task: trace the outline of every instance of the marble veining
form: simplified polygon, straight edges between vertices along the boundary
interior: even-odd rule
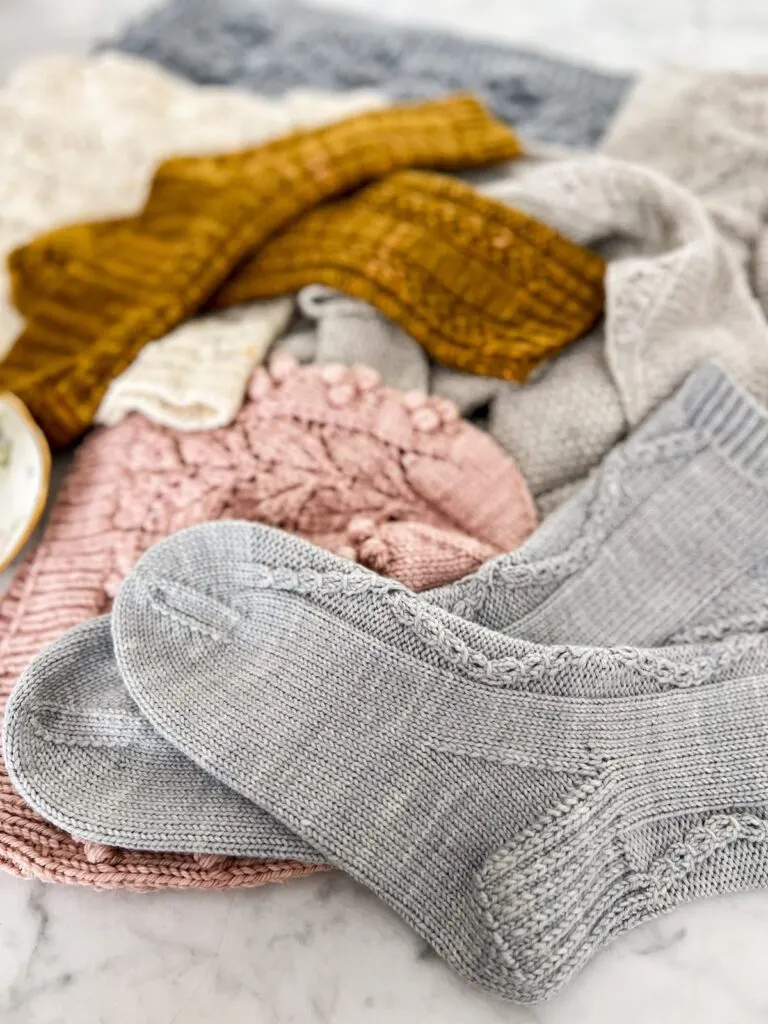
[[[630,933],[600,954],[578,978],[550,1002],[530,1009],[508,1005],[472,989],[452,975],[424,943],[371,895],[341,875],[323,875],[257,890],[129,895],[30,883],[0,874],[0,1021],[4,1024],[365,1024],[611,1024],[681,1024],[756,1024],[768,1020],[768,892],[726,897],[690,905]],[[392,0],[385,6],[370,0],[334,0],[337,7],[381,10],[387,17],[436,22],[457,29],[534,43],[613,66],[638,69],[669,60],[748,69],[768,68],[768,5],[762,0],[554,0],[542,5],[519,0]],[[147,6],[147,0],[0,0],[0,79],[25,58],[50,51],[83,52],[128,15]],[[0,590],[9,576],[0,574]]]

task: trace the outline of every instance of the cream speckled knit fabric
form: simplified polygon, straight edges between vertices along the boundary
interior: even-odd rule
[[[131,412],[140,412],[158,424],[182,430],[212,429],[230,424],[239,411],[251,371],[262,360],[270,345],[286,326],[291,316],[292,302],[289,297],[232,308],[188,321],[158,341],[145,346],[131,365],[110,384],[96,416],[96,423],[114,425]]]
[[[228,89],[192,85],[147,62],[131,57],[109,54],[91,58],[45,57],[22,67],[0,91],[0,134],[3,158],[0,162],[0,255],[3,265],[0,281],[0,358],[11,345],[21,323],[8,298],[3,258],[9,251],[42,233],[69,221],[131,214],[141,205],[157,164],[169,156],[225,151],[250,146],[298,127],[333,121],[359,111],[383,105],[383,99],[371,91],[333,93],[304,89],[270,99]]]

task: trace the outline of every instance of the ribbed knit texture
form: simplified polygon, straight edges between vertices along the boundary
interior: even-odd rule
[[[262,303],[255,303],[193,319],[168,334],[161,340],[147,344],[128,368],[111,382],[96,414],[95,423],[113,426],[136,410],[159,424],[183,430],[199,430],[225,426],[233,421],[242,404],[245,391],[254,367],[261,362],[270,346],[290,322],[293,305],[289,297]]]
[[[39,546],[24,565],[1,603],[0,692],[4,699],[31,658],[68,628],[107,611],[118,585],[142,551],[179,528],[221,516],[253,518],[292,529],[382,572],[395,572],[415,587],[433,586],[473,571],[484,559],[518,544],[536,525],[531,501],[520,475],[491,439],[457,418],[447,402],[383,390],[370,370],[297,369],[290,360],[279,358],[271,373],[261,368],[254,377],[249,399],[231,428],[190,434],[167,430],[135,414],[114,428],[98,430],[81,445]],[[107,887],[160,888],[181,885],[239,885],[285,877],[294,869],[271,865],[213,862],[209,871],[194,860],[101,850],[93,864],[80,846],[35,815],[2,779],[0,783],[0,856],[7,867],[25,875]]]
[[[414,171],[394,174],[349,199],[317,209],[271,239],[239,269],[213,300],[216,307],[275,296],[317,281],[372,303],[418,341],[435,361],[449,367],[511,380],[523,380],[539,363],[588,330],[603,311],[603,258],[571,243],[541,222],[486,198],[467,185],[438,175]]]
[[[768,803],[768,775],[762,754],[768,723],[768,640],[761,635],[706,646],[657,648],[540,646],[485,629],[435,607],[402,587],[281,532],[253,524],[220,521],[193,528],[153,547],[119,591],[113,615],[115,654],[126,688],[155,729],[196,764],[277,819],[389,904],[463,976],[507,998],[529,1001],[545,998],[585,964],[602,942],[684,899],[685,860],[672,873],[655,864],[640,872],[633,863],[655,821],[681,815],[730,816]]]
[[[442,101],[363,114],[324,128],[294,133],[258,148],[215,157],[180,158],[167,161],[156,172],[147,202],[138,216],[63,229],[13,253],[10,261],[14,301],[29,323],[0,368],[0,384],[24,399],[52,442],[60,446],[73,440],[90,424],[108,383],[130,363],[140,349],[199,309],[239,263],[294,218],[336,195],[403,167],[454,168],[480,166],[517,155],[519,146],[514,136],[471,97],[456,96]]]
[[[37,59],[19,68],[0,89],[0,130],[5,158],[0,165],[0,358],[9,349],[22,324],[6,295],[5,258],[12,249],[55,227],[80,220],[133,215],[145,200],[156,166],[167,157],[220,152],[256,144],[299,127],[318,125],[385,104],[383,97],[368,90],[337,94],[308,89],[294,91],[277,100],[227,89],[198,87],[171,75],[151,63],[117,54],[86,58],[57,56]]]
[[[544,515],[556,508],[619,440],[675,389],[691,369],[712,358],[762,400],[768,400],[768,335],[764,312],[753,294],[760,264],[758,242],[745,248],[753,253],[751,273],[728,225],[750,224],[746,236],[755,237],[754,217],[745,213],[749,202],[760,205],[762,193],[749,175],[749,150],[741,152],[743,176],[721,175],[720,145],[713,152],[712,181],[708,178],[706,105],[694,108],[700,119],[682,117],[688,105],[670,102],[672,125],[666,130],[659,97],[646,132],[640,115],[620,134],[620,120],[612,147],[628,134],[638,140],[632,153],[640,159],[643,142],[648,136],[648,158],[682,136],[675,126],[684,121],[691,152],[699,154],[689,176],[704,200],[661,173],[614,157],[587,155],[579,159],[560,159],[527,166],[519,160],[479,186],[489,195],[527,213],[579,244],[599,251],[606,259],[606,317],[583,339],[569,346],[520,387],[432,366],[427,369],[416,345],[399,338],[396,380],[418,379],[428,392],[453,399],[466,416],[487,405],[487,428],[520,465]],[[381,336],[389,328],[371,309],[362,315],[356,359],[382,367]],[[301,353],[302,358],[350,358],[332,329],[333,306],[324,321],[324,341]],[[755,136],[744,133],[744,115],[730,127],[716,104],[711,112],[716,128],[756,144]]]
[[[550,55],[431,28],[409,27],[284,0],[258,3],[253,0],[172,0],[139,19],[108,45],[152,59],[198,82],[235,85],[274,95],[299,85],[340,89],[375,87],[398,99],[426,98],[457,89],[469,89],[481,96],[495,113],[525,136],[584,147],[596,143],[628,88],[628,76],[591,69]]]

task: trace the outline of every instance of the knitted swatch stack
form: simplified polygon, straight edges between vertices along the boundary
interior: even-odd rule
[[[273,0],[170,0],[122,32],[112,53],[35,61],[0,91],[0,250],[8,268],[7,295],[0,295],[0,390],[26,406],[55,449],[80,443],[44,530],[0,601],[0,689],[4,759],[0,771],[0,867],[22,877],[132,890],[255,886],[337,867],[380,897],[467,981],[524,1003],[549,997],[616,935],[695,898],[768,886],[768,238],[768,77],[669,69],[631,80],[520,49]],[[0,502],[21,483],[0,464]]]

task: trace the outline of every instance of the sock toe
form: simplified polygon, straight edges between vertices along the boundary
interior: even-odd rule
[[[213,854],[321,862],[321,858],[307,845],[258,808],[213,779],[163,739],[143,717],[124,686],[114,656],[109,617],[104,616],[76,627],[36,658],[18,682],[9,701],[4,726],[5,757],[11,780],[22,797],[48,821],[85,840],[137,850]]]

